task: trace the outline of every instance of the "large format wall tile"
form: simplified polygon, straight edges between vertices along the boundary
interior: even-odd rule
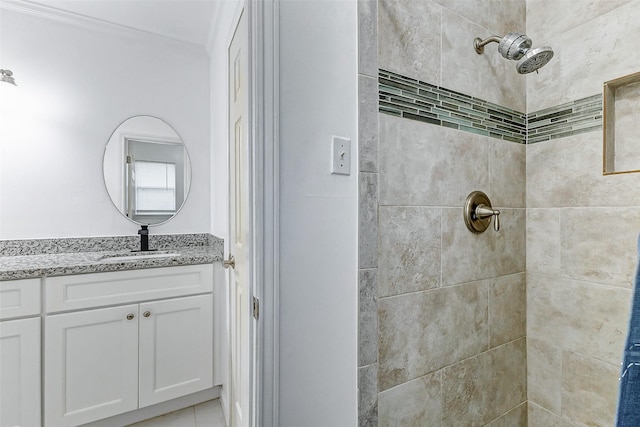
[[[619,368],[615,365],[611,365],[570,352],[566,350],[563,355],[563,372],[562,413],[563,417],[572,420],[581,425],[594,426],[610,426],[614,424],[618,387]]]
[[[572,280],[532,273],[527,274],[527,336],[552,343],[562,348],[569,349],[614,364],[619,363],[626,335],[631,290],[622,288]]]
[[[377,269],[370,269],[368,270],[359,270],[359,311],[358,334],[359,338],[358,345],[358,366],[362,366],[371,364],[377,362],[378,340],[377,279]]]
[[[640,210],[636,208],[583,208],[581,209],[563,209],[561,215],[561,269],[564,276],[578,279],[626,287],[631,287],[634,276],[634,270],[636,259],[636,243],[640,226]]]
[[[526,165],[527,169],[526,190],[528,208],[570,207],[588,206],[602,207],[619,206],[640,206],[640,174],[602,175],[602,133],[592,132],[569,137],[527,145],[527,154]],[[607,224],[601,224],[605,229]]]
[[[527,336],[527,358],[528,396],[528,400],[533,402],[556,414],[561,415],[562,372],[562,352],[561,348],[547,342],[535,339]]]
[[[358,113],[358,136],[359,158],[359,172],[378,172],[378,82],[376,77],[361,76],[358,79],[359,84],[358,91],[359,104]]]
[[[544,35],[534,38],[534,46],[550,44],[556,53],[551,63],[556,63],[553,68],[554,74],[549,74],[545,66],[540,72],[546,82],[555,82],[546,87],[530,87],[527,94],[527,111],[533,111],[592,95],[602,93],[603,82],[638,71],[640,60],[640,52],[634,47],[635,41],[628,35],[640,33],[640,2],[635,0],[561,33],[549,37],[544,32],[549,22],[559,17],[576,16],[575,11],[552,14],[553,8],[544,10],[545,22],[541,28]],[[555,1],[556,7],[573,9],[574,4],[600,8],[614,2],[605,1],[591,2]],[[528,82],[540,77],[531,72]]]
[[[486,0],[432,0],[444,7],[448,13],[452,12],[465,18],[487,29],[491,20],[490,11]],[[449,28],[448,26],[444,26],[444,28]]]
[[[500,219],[501,227],[499,233],[493,230],[493,224],[484,233],[474,234],[467,229],[463,218],[462,209],[449,208],[443,209],[442,220],[442,276],[443,286],[475,280],[496,277],[525,271],[525,242],[525,209],[501,209]]]
[[[377,365],[373,364],[358,368],[358,388],[359,392],[358,407],[358,411],[359,427],[378,427],[378,402],[377,379]]]
[[[379,271],[379,296],[387,296],[435,288],[440,285],[441,268],[440,264],[441,244],[440,236],[441,230],[441,219],[440,209],[423,207],[401,207],[389,206],[379,208],[379,253],[378,257]]]
[[[489,187],[488,156],[488,137],[468,133],[379,113],[380,133],[380,205],[462,206],[469,192],[476,190],[487,192]]]
[[[490,22],[488,28],[495,34],[502,36],[512,32],[526,32],[526,0],[489,0]],[[482,3],[486,8],[486,0]]]
[[[520,405],[514,409],[505,414],[488,424],[487,427],[527,427],[527,403],[525,402]]]
[[[560,209],[527,209],[526,227],[527,231],[526,258],[526,268],[528,272],[539,272],[549,274],[556,274],[560,273],[561,256]]]
[[[526,112],[533,112],[565,103],[563,92],[564,83],[560,77],[561,73],[561,62],[559,56],[562,46],[552,41],[548,42],[554,51],[554,58],[547,64],[543,67],[539,69],[537,73],[534,72],[524,75],[527,90],[526,95]],[[539,39],[532,39],[536,46],[544,46],[543,41]],[[589,94],[594,95],[595,93]]]
[[[442,414],[442,392],[441,371],[437,371],[402,384],[379,393],[379,427],[417,427],[430,426],[435,427],[440,426]]]
[[[536,41],[548,40],[560,34],[583,24],[605,14],[610,11],[631,2],[632,0],[581,1],[536,0],[526,0],[526,30],[529,37]]]
[[[381,391],[426,374],[486,350],[488,346],[488,281],[483,281],[463,285],[379,299],[379,387]]]
[[[490,138],[489,143],[490,192],[490,199],[494,207],[521,208],[525,208],[526,198],[526,167],[525,163],[526,157],[526,145],[513,143]]]
[[[576,424],[563,419],[559,416],[552,413],[529,401],[528,406],[528,427],[576,427]]]
[[[358,246],[359,268],[375,268],[378,264],[377,256],[378,232],[378,174],[370,173],[359,173],[358,179],[359,189],[358,230]]]
[[[500,277],[491,281],[489,292],[489,315],[490,337],[490,346],[494,347],[525,336],[526,332],[526,273]]]
[[[484,425],[526,401],[526,360],[525,339],[520,339],[445,368],[443,375],[443,426]]]
[[[378,71],[378,45],[377,26],[378,22],[377,11],[377,0],[360,0],[358,3],[358,73],[375,77]]]
[[[441,7],[432,1],[398,0],[379,0],[378,5],[378,31],[379,67],[423,80],[436,85],[440,85],[441,23]]]

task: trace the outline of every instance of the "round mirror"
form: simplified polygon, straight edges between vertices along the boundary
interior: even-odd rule
[[[140,225],[157,225],[167,221],[177,214],[185,202],[190,187],[191,175],[190,161],[185,145],[174,129],[165,122],[155,117],[147,116],[135,116],[120,124],[110,137],[106,147],[103,162],[103,170],[105,186],[116,208],[130,220]]]

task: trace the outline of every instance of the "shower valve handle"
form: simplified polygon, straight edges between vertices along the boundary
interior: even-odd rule
[[[500,212],[499,210],[495,210],[482,204],[477,206],[475,212],[475,216],[480,219],[488,218],[494,215],[494,230],[499,232],[500,226],[499,218]]]

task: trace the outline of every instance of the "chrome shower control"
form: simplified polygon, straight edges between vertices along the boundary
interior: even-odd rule
[[[494,219],[494,230],[499,232],[500,226],[499,217],[500,211],[492,208],[491,203],[487,195],[480,191],[474,191],[467,197],[463,211],[464,220],[467,227],[470,231],[476,234],[484,232],[489,226],[492,216]]]

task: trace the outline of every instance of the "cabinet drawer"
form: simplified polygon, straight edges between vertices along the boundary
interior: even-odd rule
[[[33,279],[29,279],[6,281],[0,281],[0,320],[18,317],[34,315],[40,314],[40,277]]]
[[[213,264],[202,264],[202,265],[182,266],[78,275],[47,278],[45,282],[46,304],[46,312],[50,313],[68,310],[79,309],[134,302],[154,299],[189,295],[213,291]]]

